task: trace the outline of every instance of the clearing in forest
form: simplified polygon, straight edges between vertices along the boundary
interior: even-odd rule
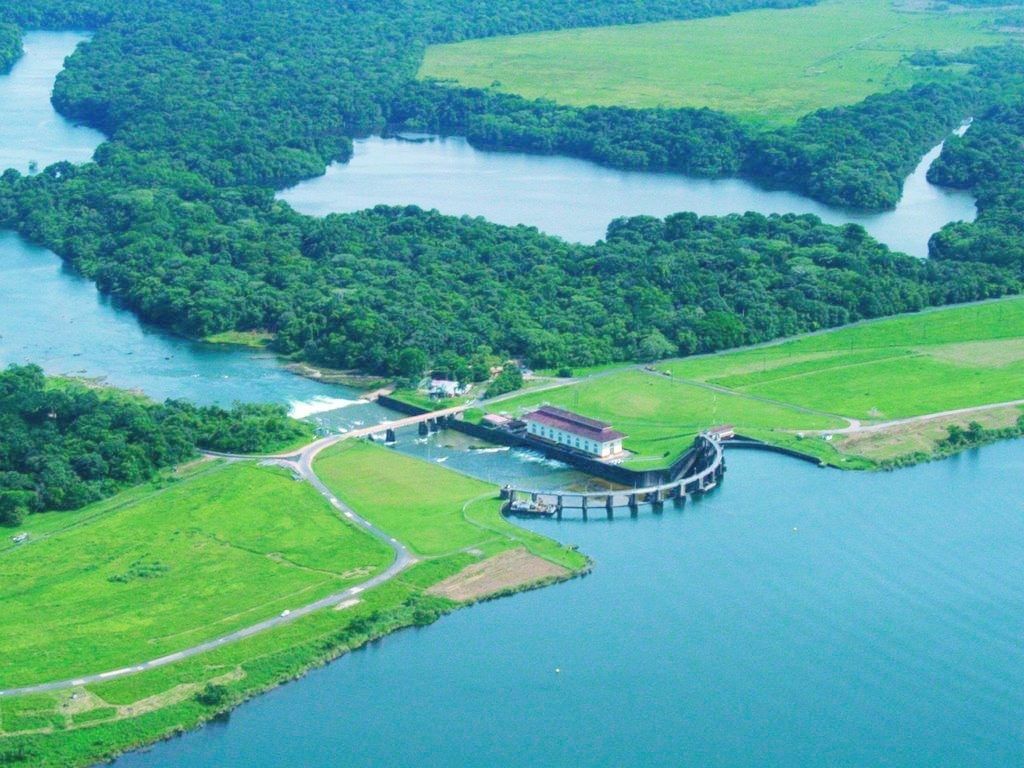
[[[486,87],[567,104],[640,107],[708,107],[763,124],[786,124],[816,109],[859,102],[872,93],[906,87],[925,78],[956,76],[954,71],[910,66],[905,57],[918,50],[958,51],[973,46],[1003,43],[1010,35],[997,25],[1006,10],[902,10],[889,0],[829,0],[818,5],[784,10],[757,10],[704,19],[572,30],[476,40],[428,48],[419,76],[456,81],[465,86]]]

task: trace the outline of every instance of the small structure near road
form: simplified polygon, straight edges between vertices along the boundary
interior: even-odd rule
[[[708,437],[718,440],[728,440],[733,439],[736,435],[734,426],[730,424],[726,424],[713,427],[707,430]]]
[[[28,540],[29,536],[29,532],[23,532],[12,537],[12,542],[15,544],[19,544],[23,543]]]
[[[440,399],[457,397],[467,393],[469,388],[457,381],[445,379],[432,379],[429,383],[428,392],[431,397]]]
[[[610,459],[620,457],[623,453],[622,443],[626,435],[612,428],[610,424],[576,414],[570,411],[555,407],[545,405],[523,416],[527,435],[535,439],[580,451],[588,455],[602,459]]]

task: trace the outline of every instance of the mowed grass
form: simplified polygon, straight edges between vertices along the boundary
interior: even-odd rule
[[[828,414],[808,412],[782,404],[771,403],[656,374],[627,369],[620,372],[584,381],[578,384],[531,394],[495,404],[490,410],[517,415],[544,403],[560,406],[588,416],[609,422],[628,435],[624,447],[634,455],[625,465],[636,468],[659,467],[673,460],[691,445],[695,436],[703,429],[723,423],[733,424],[739,429],[771,430],[776,428],[813,430],[843,427],[847,422]]]
[[[709,107],[759,123],[786,124],[816,109],[859,102],[872,93],[904,87],[925,78],[948,74],[913,68],[903,58],[916,50],[954,50],[1006,41],[1010,36],[993,25],[1001,11],[900,11],[888,0],[830,0],[815,6],[794,9],[749,11],[728,16],[685,21],[573,30],[477,40],[428,48],[419,76],[453,80],[465,86],[494,87],[530,98],[544,98],[567,104],[642,107]]]
[[[936,310],[872,322],[765,347],[673,362],[665,365],[675,376],[727,388],[741,395],[755,396],[868,421],[886,421],[963,408],[1024,399],[1024,298],[1013,298],[994,302]]]
[[[525,546],[533,553],[573,570],[583,566],[585,558],[555,542],[511,524],[501,516],[498,487],[365,441],[352,440],[331,448],[316,460],[316,470],[321,479],[350,507],[383,530],[399,539],[418,555],[433,558],[472,550],[473,555],[494,554],[508,548]]]
[[[294,481],[287,471],[248,464],[219,464],[161,488],[138,488],[78,512],[30,516],[28,543],[0,549],[0,581],[3,585],[4,609],[0,614],[0,687],[11,687],[112,670],[178,650],[256,622],[357,583],[384,568],[393,556],[385,545],[340,519],[310,485]]]

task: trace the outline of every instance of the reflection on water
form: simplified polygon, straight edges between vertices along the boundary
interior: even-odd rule
[[[831,224],[858,223],[891,248],[925,258],[929,236],[951,221],[975,219],[974,199],[966,192],[941,189],[927,182],[926,173],[941,147],[932,150],[907,180],[902,200],[894,211],[866,214],[831,208],[795,193],[765,190],[741,179],[696,179],[676,174],[613,170],[585,161],[561,157],[475,150],[463,138],[434,138],[418,141],[374,137],[356,141],[352,161],[332,165],[323,176],[303,182],[278,194],[300,212],[321,216],[333,212],[352,212],[381,204],[398,205],[413,204],[447,214],[481,216],[501,224],[526,224],[572,241],[593,243],[604,236],[608,223],[618,216],[643,214],[661,216],[680,211],[694,211],[705,216],[752,211],[764,213],[813,213]]]

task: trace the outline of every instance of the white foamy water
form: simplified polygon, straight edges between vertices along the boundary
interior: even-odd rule
[[[528,463],[538,464],[555,469],[569,468],[569,465],[554,459],[550,459],[539,453],[528,450],[516,450],[511,453],[515,458],[523,462]]]
[[[325,396],[318,396],[306,401],[291,401],[289,414],[292,418],[301,419],[314,415],[344,408],[355,405],[367,404],[368,400],[360,399],[349,399]]]

